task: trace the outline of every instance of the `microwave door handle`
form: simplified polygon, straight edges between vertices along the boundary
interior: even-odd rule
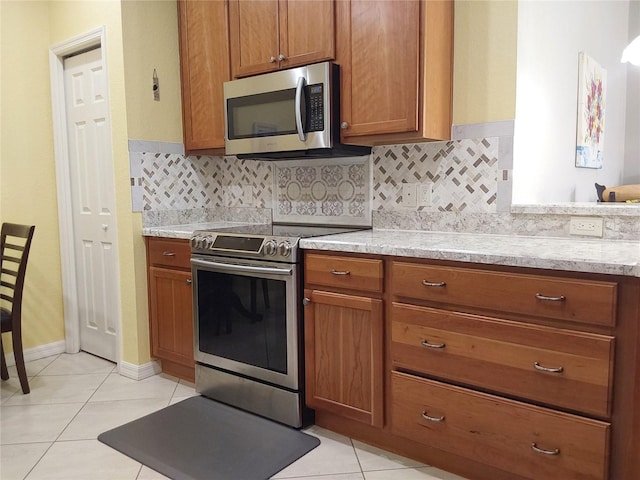
[[[295,100],[295,105],[296,127],[299,139],[302,141],[306,141],[306,134],[303,129],[302,120],[302,110],[303,92],[306,85],[306,81],[305,77],[299,77],[297,82]]]

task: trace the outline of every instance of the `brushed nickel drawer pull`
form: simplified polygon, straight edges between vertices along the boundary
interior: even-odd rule
[[[428,340],[424,339],[423,341],[422,339],[421,345],[424,347],[440,349],[445,347],[447,345],[444,343],[440,343],[436,344],[434,343],[430,343]]]
[[[563,372],[563,367],[558,367],[554,368],[546,367],[542,366],[538,361],[534,362],[534,368],[540,371],[551,373],[559,373]]]
[[[548,450],[539,448],[534,441],[531,445],[532,450],[538,453],[546,455],[551,455],[556,456],[554,455],[559,455],[560,451],[559,449]]]
[[[424,419],[433,422],[441,422],[445,420],[445,416],[435,417],[428,415],[426,411],[422,411],[422,413],[421,414]]]
[[[303,306],[307,306],[308,305],[311,303],[311,299],[307,297],[304,297],[302,301]]]
[[[191,285],[192,283],[192,279],[188,278],[190,279],[187,279],[185,283],[188,285]]]
[[[164,253],[163,251],[163,256],[172,257],[176,255],[175,252],[165,251]]]
[[[431,287],[442,287],[446,286],[446,282],[430,282],[426,280],[423,280],[422,283],[424,286]]]
[[[566,300],[566,297],[563,295],[556,297],[550,296],[546,296],[536,292],[535,296],[538,300],[562,302]]]
[[[330,272],[331,274],[336,275],[350,275],[350,271],[338,271],[334,269],[333,268]]]

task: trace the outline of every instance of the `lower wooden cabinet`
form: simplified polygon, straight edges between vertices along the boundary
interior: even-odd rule
[[[189,247],[187,241],[172,239],[148,238],[147,243],[149,304],[151,345],[151,355],[161,361],[162,372],[193,382],[195,377],[193,347],[194,343],[193,326],[192,281],[189,260]]]
[[[607,478],[608,466],[609,423],[599,421],[535,406],[398,372],[392,372],[392,432],[418,442],[474,459],[526,478],[537,480],[559,479],[566,480],[601,480]]]
[[[394,367],[436,377],[440,377],[487,390],[533,400],[548,405],[607,419],[611,414],[612,398],[614,337],[510,321],[495,318],[394,302],[391,308],[391,357]]]
[[[311,408],[321,409],[380,428],[383,423],[383,320],[382,300],[377,299],[316,290],[305,290],[305,321],[306,401]]]
[[[305,292],[310,301],[305,310],[308,405],[316,409],[316,423],[321,426],[474,480],[639,480],[640,419],[640,279],[630,277],[370,255],[312,251],[305,253]],[[383,362],[382,370],[369,360]]]

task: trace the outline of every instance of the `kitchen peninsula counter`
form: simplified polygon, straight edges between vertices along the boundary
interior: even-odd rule
[[[640,242],[596,239],[577,237],[563,238],[505,235],[375,229],[300,240],[300,247],[306,249],[432,259],[499,265],[607,274],[640,277]]]

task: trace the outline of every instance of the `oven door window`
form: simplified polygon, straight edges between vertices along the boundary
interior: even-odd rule
[[[198,334],[199,348],[201,352],[280,373],[287,374],[287,302],[286,281],[205,270],[197,270],[198,298]]]

